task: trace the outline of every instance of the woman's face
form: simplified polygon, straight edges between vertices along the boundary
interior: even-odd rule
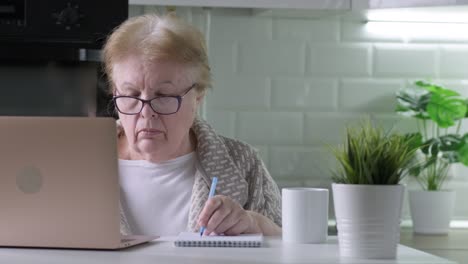
[[[130,115],[118,113],[127,139],[130,159],[143,159],[155,162],[159,162],[175,158],[193,151],[194,147],[190,140],[190,128],[196,115],[197,106],[201,101],[203,96],[194,87],[182,99],[180,109],[176,113],[168,115],[161,115],[153,111],[149,104],[145,104],[140,114]],[[113,79],[115,87],[114,95],[135,96],[147,100],[152,99],[157,96],[181,95],[189,89],[195,82],[193,71],[189,67],[173,62],[157,62],[146,63],[137,56],[129,56],[113,66]]]

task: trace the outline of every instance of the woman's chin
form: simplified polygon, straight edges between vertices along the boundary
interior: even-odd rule
[[[143,154],[156,154],[161,151],[161,144],[153,140],[143,139],[142,141],[141,139],[138,145],[139,152]]]

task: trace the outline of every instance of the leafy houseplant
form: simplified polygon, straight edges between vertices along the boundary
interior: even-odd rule
[[[468,134],[460,134],[461,121],[467,116],[467,100],[463,98],[455,91],[430,83],[422,81],[414,82],[418,89],[410,88],[404,89],[397,92],[397,107],[396,111],[401,115],[414,118],[418,127],[418,131],[415,135],[419,140],[416,141],[423,156],[423,161],[419,163],[410,170],[410,174],[414,176],[425,190],[434,191],[441,190],[447,177],[449,166],[454,163],[461,163],[468,166]]]
[[[415,144],[418,145],[420,156],[416,163],[408,172],[417,179],[424,191],[411,190],[409,194],[410,210],[413,223],[413,229],[415,233],[428,234],[448,234],[449,226],[455,203],[455,192],[443,190],[451,164],[458,163],[468,165],[468,134],[460,134],[461,121],[467,117],[467,100],[455,91],[429,82],[415,81],[416,88],[409,88],[401,90],[397,93],[397,112],[402,115],[414,118],[418,127],[418,132],[414,134],[417,139]]]
[[[412,160],[417,148],[413,145],[414,136],[406,136],[390,131],[386,131],[366,120],[358,128],[347,127],[346,142],[342,147],[333,148],[333,152],[339,164],[339,168],[334,172],[332,185],[340,251],[341,256],[356,258],[395,258],[400,231],[399,227],[404,190],[404,186],[399,184]]]

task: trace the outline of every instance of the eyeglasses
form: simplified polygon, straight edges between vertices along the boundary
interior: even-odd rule
[[[183,97],[193,88],[198,84],[194,82],[182,95],[174,96],[158,96],[148,100],[145,100],[138,97],[132,96],[114,96],[112,99],[118,111],[123,114],[130,115],[135,115],[141,113],[145,104],[149,104],[153,111],[161,115],[168,115],[176,113],[180,109]]]

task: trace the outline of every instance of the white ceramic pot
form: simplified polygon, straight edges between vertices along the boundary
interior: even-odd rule
[[[404,189],[404,185],[367,185],[335,184],[332,185],[335,212],[337,224],[340,255],[343,257],[367,259],[395,259],[400,236],[400,221]]]
[[[420,234],[436,234],[440,235],[444,234],[448,234],[451,219],[453,214],[455,202],[455,191],[434,191],[412,190],[409,193],[410,211],[413,223],[413,232]]]

